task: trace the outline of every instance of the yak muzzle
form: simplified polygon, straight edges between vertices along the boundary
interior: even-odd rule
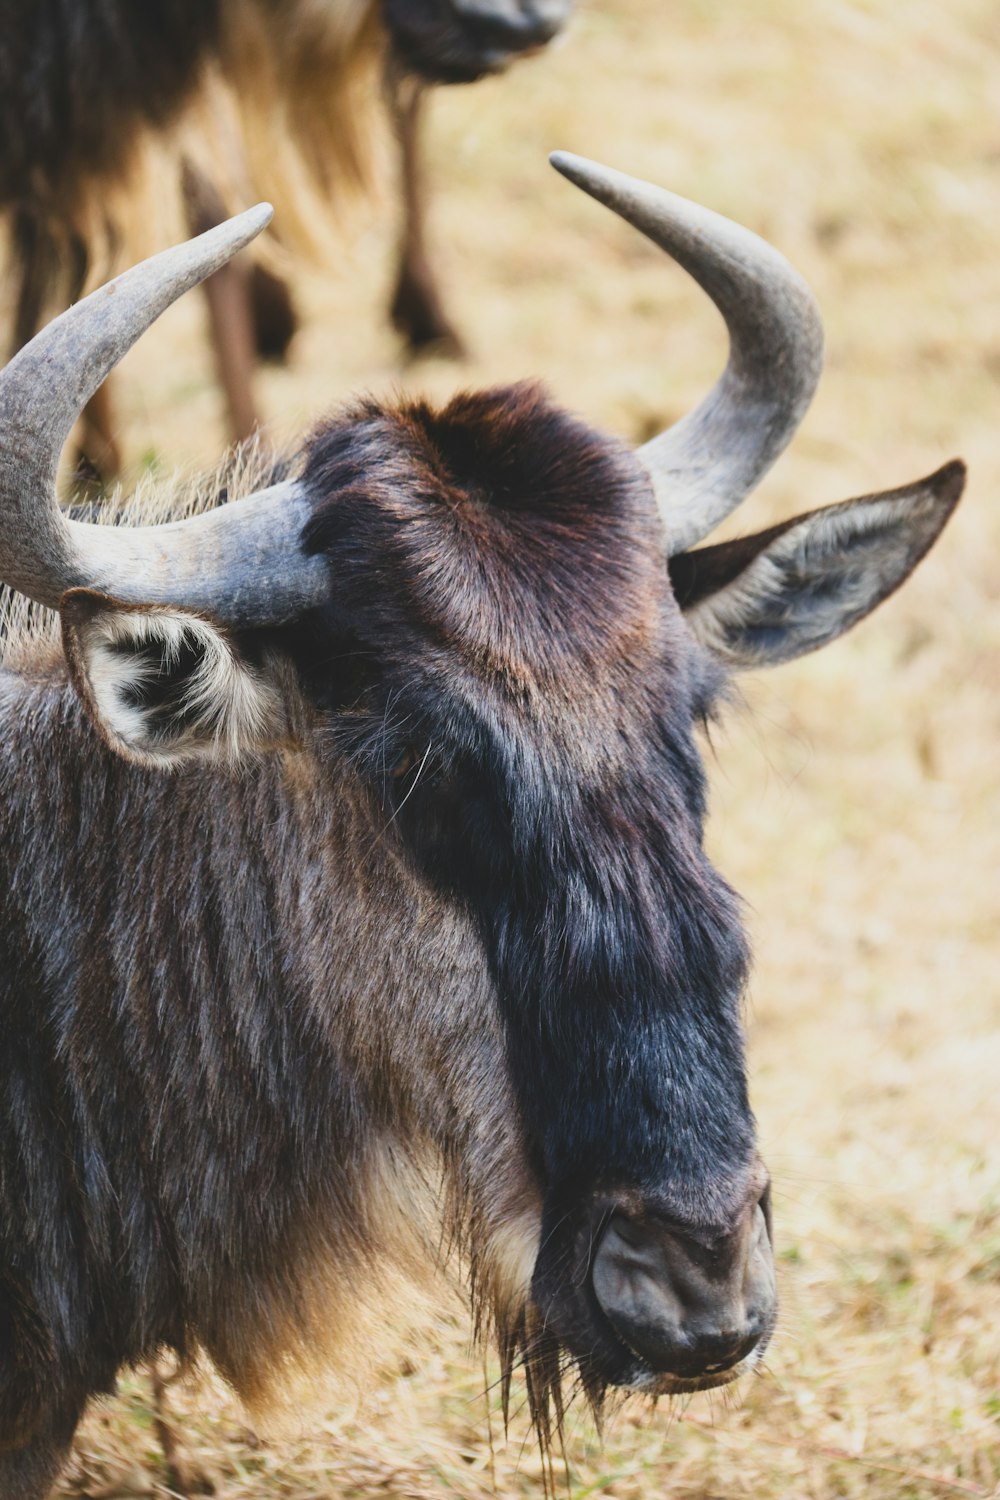
[[[450,0],[454,14],[483,55],[500,59],[544,47],[560,30],[568,18],[571,8],[570,0]]]
[[[762,1201],[749,1212],[737,1230],[714,1239],[691,1235],[652,1217],[636,1219],[615,1211],[605,1228],[592,1263],[592,1287],[598,1303],[617,1338],[637,1356],[653,1376],[663,1377],[663,1391],[706,1388],[733,1380],[748,1357],[766,1343],[774,1324],[776,1305],[774,1265],[766,1206]]]
[[[571,16],[573,0],[383,0],[383,12],[396,61],[405,72],[426,84],[462,85],[501,71],[517,59],[538,51],[552,40]]]

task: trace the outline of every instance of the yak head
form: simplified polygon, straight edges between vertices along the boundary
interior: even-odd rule
[[[822,332],[812,295],[786,261],[752,234],[663,190],[563,155],[557,168],[668,251],[714,299],[730,331],[729,365],[701,406],[636,452],[590,429],[529,384],[458,397],[443,409],[364,402],[321,425],[277,484],[170,526],[101,528],[66,519],[54,500],[57,455],[81,404],[167,304],[243,246],[268,219],[265,206],[132,270],[55,321],[4,371],[0,492],[6,513],[0,575],[31,599],[61,610],[74,681],[105,738],[123,754],[150,767],[308,752],[317,777],[348,791],[396,874],[371,893],[371,932],[403,901],[422,901],[426,953],[407,1008],[378,1013],[379,978],[403,957],[373,953],[369,1024],[394,1039],[395,1073],[381,1089],[402,1119],[404,1098],[434,1095],[429,1130],[483,1234],[469,1246],[508,1364],[521,1353],[540,1422],[568,1361],[595,1400],[608,1385],[669,1393],[722,1385],[758,1361],[775,1323],[770,1191],[749,1106],[740,1008],[748,955],[737,901],[704,852],[705,780],[696,733],[731,673],[787,660],[832,640],[896,589],[936,538],[963,488],[960,463],[906,487],[819,509],[737,541],[697,545],[754,487],[800,423],[820,373]]]

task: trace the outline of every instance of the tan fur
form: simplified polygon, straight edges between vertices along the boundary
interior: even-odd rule
[[[289,1292],[282,1319],[274,1318],[274,1305],[266,1327],[254,1326],[246,1343],[214,1348],[209,1353],[254,1416],[280,1426],[306,1408],[316,1376],[322,1375],[328,1390],[331,1379],[347,1399],[357,1399],[418,1333],[429,1328],[444,1295],[457,1298],[457,1285],[440,1250],[441,1168],[431,1157],[417,1164],[387,1144],[373,1162],[364,1191],[369,1252],[365,1256],[345,1255],[343,1247],[324,1244],[306,1248],[288,1271]]]
[[[274,27],[273,4],[260,0],[225,12],[224,60],[230,97],[238,117],[247,176],[253,195],[274,201],[281,236],[321,257],[327,255],[338,204],[371,181],[373,161],[373,115],[381,86],[384,40],[378,5],[369,0],[301,0],[292,10],[287,24]]]
[[[470,1248],[459,1245],[466,1232],[457,1223],[451,1236],[440,1227],[450,1221],[446,1170],[431,1150],[417,1155],[386,1142],[372,1164],[363,1195],[371,1252],[361,1259],[327,1247],[305,1254],[289,1272],[297,1293],[280,1325],[272,1322],[263,1338],[257,1329],[252,1344],[230,1352],[214,1351],[215,1360],[249,1409],[272,1425],[297,1419],[308,1405],[311,1385],[321,1372],[328,1388],[331,1379],[345,1397],[357,1399],[419,1334],[425,1343],[443,1309],[450,1306],[458,1317],[468,1302]],[[510,1220],[497,1222],[474,1252],[480,1271],[476,1279],[474,1316],[482,1335],[505,1334],[528,1315],[531,1273],[537,1253],[540,1217],[535,1205]]]

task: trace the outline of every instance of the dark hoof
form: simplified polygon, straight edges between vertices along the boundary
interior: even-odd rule
[[[287,362],[289,347],[299,327],[297,310],[288,284],[263,266],[254,263],[250,276],[250,294],[256,354],[263,361],[280,364]]]
[[[94,458],[87,450],[81,447],[74,456],[71,474],[71,486],[75,497],[85,499],[96,500],[106,495],[113,486],[120,472],[120,458],[116,451],[110,458],[107,452],[102,453],[103,463]]]
[[[399,282],[391,302],[389,312],[392,325],[403,339],[408,354],[413,358],[431,356],[462,360],[467,354],[465,342],[445,312],[436,291],[406,279]]]

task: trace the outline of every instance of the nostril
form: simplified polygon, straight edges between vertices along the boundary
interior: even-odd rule
[[[774,1294],[768,1242],[763,1264],[761,1246],[752,1244],[752,1227],[748,1224],[702,1248],[661,1221],[628,1219],[618,1212],[612,1216],[599,1243],[592,1267],[592,1286],[599,1305],[619,1338],[654,1370],[686,1379],[721,1374],[739,1365],[759,1345],[773,1318]]]
[[[762,1335],[760,1330],[749,1333],[728,1333],[705,1339],[698,1344],[692,1352],[702,1361],[702,1370],[707,1374],[721,1373],[736,1366],[749,1356],[758,1345]]]

